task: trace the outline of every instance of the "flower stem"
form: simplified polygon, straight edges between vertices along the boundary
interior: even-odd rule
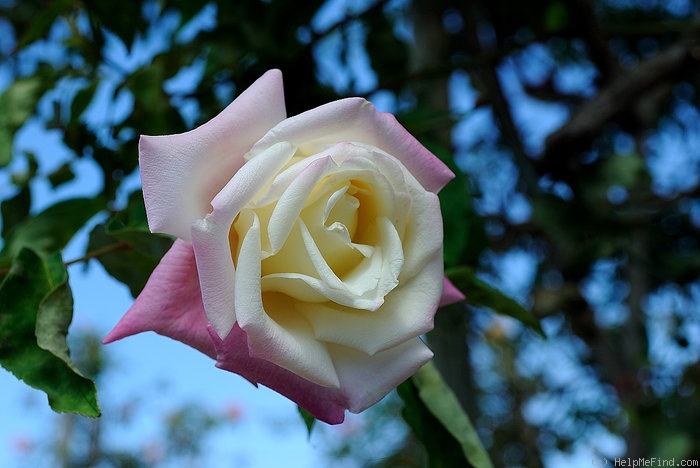
[[[94,258],[98,258],[102,256],[116,251],[129,249],[130,245],[125,242],[122,241],[110,244],[87,253],[80,257],[79,257],[63,263],[67,267],[71,265],[88,261]],[[6,267],[0,267],[0,276],[5,275],[10,272],[10,266]]]
[[[89,260],[94,258],[98,258],[109,253],[130,248],[129,244],[125,242],[121,241],[113,244],[110,244],[95,250],[88,252],[84,255],[75,259],[66,262],[63,264],[67,267],[74,264],[79,263],[85,262]]]

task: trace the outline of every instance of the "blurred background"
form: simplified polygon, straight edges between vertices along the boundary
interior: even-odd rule
[[[381,110],[393,112],[418,139],[453,168],[458,177],[442,191],[447,273],[464,272],[509,296],[468,294],[467,303],[442,309],[428,338],[436,363],[471,418],[496,467],[587,466],[600,457],[700,459],[700,282],[700,19],[696,0],[348,0],[204,2],[182,0],[102,2],[95,0],[0,0],[0,192],[3,242],[8,245],[25,221],[73,207],[67,222],[76,224],[61,244],[75,302],[70,341],[74,364],[98,382],[103,416],[96,420],[50,413],[44,394],[30,389],[4,370],[0,372],[0,465],[5,466],[276,466],[424,466],[425,456],[401,418],[401,404],[395,395],[336,429],[317,423],[310,438],[294,406],[279,396],[214,368],[210,360],[162,337],[143,335],[104,347],[98,342],[128,307],[171,240],[145,234],[137,164],[138,134],[175,134],[207,121],[270,67],[283,70],[289,116],[344,96],[365,96]],[[543,336],[512,312],[523,305],[540,321]],[[124,253],[109,249],[117,243],[130,245]]]

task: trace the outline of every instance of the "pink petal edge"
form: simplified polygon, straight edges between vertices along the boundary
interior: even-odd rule
[[[373,127],[378,136],[384,143],[381,147],[390,154],[397,155],[410,155],[401,159],[413,176],[417,178],[426,189],[437,194],[455,175],[444,163],[426,148],[409,132],[401,125],[393,114],[386,112],[376,112],[376,123]]]
[[[445,277],[444,280],[443,293],[438,307],[442,307],[466,300],[464,294],[458,289]]]
[[[266,360],[252,357],[249,350],[247,334],[236,324],[229,335],[223,341],[213,329],[209,326],[210,333],[217,350],[217,367],[241,375],[255,385],[262,384],[283,395],[296,403],[318,419],[329,424],[338,424],[343,422],[346,409],[354,413],[358,413],[375,404],[432,358],[432,353],[418,337],[390,349],[371,356],[356,350],[339,346],[331,346],[332,352],[341,382],[339,388],[322,386],[311,382]]]
[[[152,331],[184,343],[212,357],[216,357],[216,351],[207,331],[208,324],[202,301],[194,254],[191,244],[177,239],[171,248],[162,259],[151,275],[146,285],[131,307],[112,330],[103,338],[103,343],[107,344],[131,335],[147,331]]]

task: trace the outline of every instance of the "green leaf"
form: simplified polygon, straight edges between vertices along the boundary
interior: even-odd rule
[[[41,87],[41,79],[35,76],[14,81],[0,96],[0,167],[6,166],[12,160],[12,149],[15,131],[21,127],[24,123],[32,114],[40,95]]]
[[[22,29],[18,31],[18,41],[17,48],[20,49],[47,35],[51,27],[54,23],[61,15],[69,13],[74,8],[74,3],[70,0],[57,0],[50,2],[45,2],[40,9],[33,11],[32,20],[26,23],[26,29]]]
[[[98,198],[77,198],[59,202],[33,217],[28,218],[17,224],[9,234],[5,245],[0,253],[0,257],[13,257],[24,247],[30,248],[40,253],[47,253],[61,250],[84,224],[104,207],[102,200]]]
[[[636,153],[622,154],[616,153],[602,161],[601,166],[599,170],[600,178],[607,186],[616,185],[630,189],[640,186],[645,186],[649,184],[650,178],[649,172],[646,161],[642,155]]]
[[[6,238],[8,234],[12,229],[17,224],[28,216],[31,204],[31,198],[29,186],[24,186],[15,196],[3,201],[0,205],[0,211],[2,218],[2,237]]]
[[[314,426],[316,421],[315,417],[304,409],[299,406],[297,408],[299,413],[303,420],[307,429],[308,436],[310,437]]]
[[[93,80],[90,85],[79,90],[74,97],[70,107],[70,119],[77,122],[91,103],[97,90],[99,80]]]
[[[74,179],[75,175],[69,162],[64,164],[50,174],[49,173],[48,178],[49,182],[53,188],[55,188],[64,183]]]
[[[466,302],[472,305],[482,307],[486,307],[500,314],[507,315],[519,321],[532,329],[542,336],[545,336],[538,319],[527,309],[513,299],[478,278],[470,268],[466,267],[457,267],[446,270],[446,274],[450,281],[466,296]]]
[[[483,219],[475,212],[466,177],[457,168],[451,168],[456,173],[456,179],[446,185],[439,194],[443,219],[445,265],[454,266],[460,264],[476,264],[487,243]]]
[[[553,1],[546,9],[543,16],[543,24],[544,30],[550,33],[553,33],[561,31],[566,28],[569,22],[569,16],[568,11],[564,2],[558,1]]]
[[[152,135],[183,131],[186,127],[179,112],[173,111],[171,99],[163,90],[163,82],[173,76],[168,76],[167,56],[158,55],[148,64],[136,70],[127,78],[123,85],[134,95],[134,107],[131,120],[140,122],[139,132]]]
[[[37,313],[35,330],[37,343],[40,347],[68,362],[71,357],[66,339],[69,327],[72,321],[73,309],[73,299],[68,280],[67,272],[63,262],[47,262],[47,277],[51,291],[41,304]]]
[[[6,166],[11,162],[12,158],[12,152],[14,136],[14,132],[5,126],[0,123],[0,167]]]
[[[130,48],[134,40],[136,34],[145,30],[147,26],[141,11],[141,2],[121,2],[119,8],[115,8],[112,4],[108,2],[95,1],[89,3],[89,7],[87,10],[90,20],[101,28],[105,28],[119,37],[127,48]]]
[[[100,416],[94,382],[80,374],[70,361],[66,337],[72,317],[73,305],[72,294],[67,281],[69,277],[58,253],[44,259],[30,249],[22,249],[13,260],[10,270],[0,285],[0,365],[31,386],[46,393],[51,407],[56,412],[73,412],[92,417]]]
[[[35,177],[39,167],[36,159],[36,155],[31,152],[26,151],[21,154],[26,158],[27,164],[26,170],[11,173],[11,180],[13,184],[19,187],[25,187],[29,185],[33,177]]]
[[[19,128],[32,114],[40,94],[41,86],[41,78],[34,76],[14,81],[0,96],[0,122],[5,125],[13,129]]]
[[[172,239],[166,236],[153,234],[149,231],[146,219],[146,214],[141,192],[137,191],[131,195],[126,209],[118,213],[105,224],[96,226],[90,234],[88,250],[92,252],[103,249],[107,252],[98,256],[98,260],[109,274],[129,287],[131,293],[135,298],[143,288],[151,273],[172,244]]]
[[[422,367],[414,376],[398,387],[398,393],[405,403],[403,417],[424,445],[428,453],[428,463],[431,468],[446,467],[458,467],[489,468],[493,466],[468,416],[462,408],[453,392],[444,381],[432,362]]]

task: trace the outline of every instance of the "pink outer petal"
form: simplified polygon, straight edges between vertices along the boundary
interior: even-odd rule
[[[439,305],[441,307],[457,303],[466,299],[462,292],[458,289],[445,277],[442,296]]]
[[[270,70],[256,81],[216,117],[196,129],[181,134],[161,136],[142,136],[139,144],[140,166],[144,197],[151,231],[167,233],[188,241],[190,240],[190,224],[210,211],[210,202],[246,161],[244,156],[257,140],[286,117],[281,72],[277,70]]]
[[[359,142],[376,146],[399,159],[427,190],[437,193],[454,175],[449,168],[414,138],[396,119],[391,113],[379,113],[371,103],[361,98],[348,98],[329,103],[285,120],[276,126],[255,145],[251,153],[261,151],[271,145],[281,141],[288,141],[299,146],[300,150],[309,154],[317,153],[330,145],[344,141]]]
[[[152,331],[182,342],[214,358],[216,351],[207,331],[208,324],[202,302],[194,254],[191,244],[177,239],[171,249],[167,252],[151,275],[145,287],[129,310],[103,340],[105,344],[145,331]]]
[[[227,337],[223,341],[210,326],[209,330],[217,350],[217,367],[239,374],[255,385],[262,384],[289,398],[317,418],[329,424],[338,424],[343,422],[345,409],[358,413],[373,405],[406,379],[412,375],[432,357],[432,353],[418,337],[388,350],[370,356],[359,351],[340,346],[329,345],[329,350],[333,357],[340,380],[340,388],[322,387],[268,361],[250,356],[246,333],[236,324]]]
[[[308,411],[318,419],[331,424],[340,424],[344,419],[344,412],[348,405],[347,399],[340,389],[323,387],[306,380],[291,372],[265,360],[251,357],[248,350],[248,342],[246,333],[236,324],[223,341],[213,329],[209,327],[211,338],[214,343],[218,353],[217,360],[217,367],[239,374],[255,385],[262,384],[289,398]]]

